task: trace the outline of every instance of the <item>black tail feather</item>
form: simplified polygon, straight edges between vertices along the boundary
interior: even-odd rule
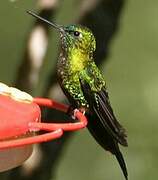
[[[128,174],[126,164],[123,157],[122,153],[120,151],[116,151],[118,152],[115,152],[116,159],[117,159],[121,168],[123,173],[126,180],[128,180]]]
[[[119,146],[115,139],[112,138],[104,128],[100,122],[98,121],[97,120],[96,114],[88,114],[90,113],[86,114],[88,120],[88,126],[87,126],[90,132],[99,144],[106,150],[111,152],[116,158],[120,166],[126,180],[128,180],[128,174],[125,161],[124,160],[122,153],[120,151]]]

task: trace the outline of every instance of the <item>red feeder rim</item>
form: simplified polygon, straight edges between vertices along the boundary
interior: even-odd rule
[[[39,107],[39,106],[43,106],[56,109],[65,113],[68,111],[69,106],[56,102],[56,101],[45,98],[32,98],[32,101],[28,102],[21,102],[14,99],[8,95],[4,95],[0,94],[0,149],[3,149],[17,147],[32,144],[44,142],[58,138],[59,138],[63,135],[64,131],[75,131],[80,129],[86,127],[87,123],[87,120],[85,116],[78,110],[74,110],[74,116],[78,121],[79,122],[69,123],[42,123],[41,120],[41,111]],[[42,130],[46,131],[46,133],[38,135],[33,133]]]

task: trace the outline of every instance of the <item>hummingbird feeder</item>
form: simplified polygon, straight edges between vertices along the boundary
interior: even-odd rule
[[[12,87],[8,87],[8,86],[0,82],[0,159],[4,158],[6,155],[5,153],[11,152],[11,155],[16,149],[17,154],[27,148],[27,152],[25,157],[23,158],[23,162],[31,154],[32,150],[32,144],[45,142],[48,141],[59,138],[62,136],[65,131],[75,131],[80,129],[86,127],[87,123],[86,117],[78,109],[74,110],[74,118],[77,119],[77,122],[71,123],[48,123],[42,122],[41,117],[41,113],[40,106],[44,106],[50,108],[58,110],[64,113],[67,113],[69,106],[56,102],[51,99],[41,98],[34,98],[28,94],[24,92]],[[0,171],[7,169],[6,167],[2,168],[0,164]],[[11,165],[10,168],[14,167],[14,165]],[[42,131],[42,134],[37,132]],[[28,149],[29,146],[29,151]]]

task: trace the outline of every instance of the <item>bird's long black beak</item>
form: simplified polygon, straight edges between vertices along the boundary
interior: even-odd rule
[[[61,32],[63,32],[64,31],[63,26],[59,25],[55,23],[53,23],[45,19],[33,12],[29,10],[28,9],[27,13],[33,16],[38,19],[39,19],[44,22],[57,29]]]

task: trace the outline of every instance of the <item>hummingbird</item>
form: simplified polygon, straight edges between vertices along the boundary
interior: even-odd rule
[[[128,146],[126,132],[124,128],[118,121],[115,116],[112,108],[110,103],[105,81],[102,74],[96,65],[94,59],[93,54],[96,49],[96,43],[95,38],[91,30],[86,27],[79,25],[74,24],[66,26],[56,24],[49,21],[39,16],[30,10],[26,12],[43,21],[59,31],[60,35],[61,43],[61,48],[57,64],[57,74],[60,85],[64,93],[68,99],[73,109],[78,109],[85,114],[88,120],[88,129],[97,142],[106,150],[111,152],[117,159],[126,180],[128,179],[128,174],[125,161],[118,145]]]

